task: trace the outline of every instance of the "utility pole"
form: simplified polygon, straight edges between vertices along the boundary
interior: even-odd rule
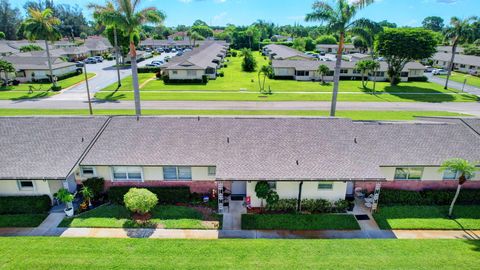
[[[88,64],[84,63],[84,71],[86,86],[88,100],[89,110],[90,115],[93,115],[93,111],[92,107],[90,94],[89,87],[87,71],[86,66]]]

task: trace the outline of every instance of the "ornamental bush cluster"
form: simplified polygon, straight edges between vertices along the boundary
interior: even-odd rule
[[[305,212],[318,213],[342,213],[346,212],[349,207],[351,203],[345,200],[338,200],[334,202],[329,201],[324,199],[302,199],[301,210]],[[282,212],[291,213],[296,212],[297,208],[297,199],[281,199],[274,204],[268,204],[266,208],[267,211],[276,212]]]
[[[126,208],[132,212],[140,214],[144,214],[148,213],[155,207],[158,202],[158,199],[156,195],[147,189],[131,188],[124,196],[124,201]]]
[[[383,189],[380,191],[379,203],[385,205],[394,205],[398,204],[405,205],[449,205],[451,202],[455,194],[455,190],[434,190],[412,191],[403,190]],[[465,205],[474,204],[480,204],[480,189],[462,189],[456,203]]]

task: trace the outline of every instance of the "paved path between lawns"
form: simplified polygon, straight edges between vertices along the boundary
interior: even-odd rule
[[[462,87],[465,92],[479,96],[480,96],[480,88],[466,84],[464,88],[462,83],[450,80],[449,83],[449,87],[457,90],[462,91]],[[430,81],[437,84],[444,86],[446,81],[446,79],[436,76],[434,76],[430,73],[426,73],[429,80]]]
[[[281,102],[260,102],[238,101],[142,101],[142,109],[173,110],[278,110],[330,110],[330,102],[289,101]],[[457,102],[435,103],[405,102],[340,102],[336,105],[338,110],[398,111],[445,111],[470,114],[480,116],[480,102]],[[39,99],[35,100],[20,100],[16,101],[6,100],[0,100],[0,108],[19,109],[88,109],[88,104],[86,101],[72,100],[60,100]],[[94,109],[134,109],[134,101],[97,101],[93,103]]]
[[[86,228],[55,228],[42,233],[34,232],[35,228],[0,228],[0,236],[47,236],[70,237],[115,238],[141,238],[164,239],[209,239],[230,238],[253,239],[360,239],[469,239],[480,240],[480,230],[463,231],[461,230],[395,230],[366,231],[354,230],[350,231],[346,230],[301,231],[272,230],[268,231],[264,230],[178,230],[154,229]]]

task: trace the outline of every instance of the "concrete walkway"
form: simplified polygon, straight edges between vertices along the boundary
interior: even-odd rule
[[[105,228],[56,228],[41,232],[32,228],[0,228],[0,236],[46,236],[69,237],[114,238],[141,238],[164,239],[218,239],[225,238],[248,239],[459,239],[480,240],[480,230],[453,230],[449,231],[441,230],[381,230],[368,232],[359,230],[333,230],[311,231],[265,230],[180,230],[154,229],[137,229]]]
[[[61,212],[54,212],[50,213],[44,221],[37,227],[31,230],[31,231],[29,235],[33,236],[42,235],[46,235],[51,230],[56,229],[61,222],[65,217],[65,213],[63,211]]]
[[[449,83],[449,88],[452,88],[457,90],[462,91],[475,95],[480,96],[480,88],[475,87],[467,84],[465,86],[461,83],[454,81],[450,80]],[[446,81],[446,79],[437,76],[433,76],[431,73],[427,73],[427,76],[431,82],[444,86]]]
[[[230,201],[229,206],[229,208],[227,208],[227,212],[223,213],[223,230],[241,230],[241,215],[247,213],[246,209],[243,205],[243,201]]]

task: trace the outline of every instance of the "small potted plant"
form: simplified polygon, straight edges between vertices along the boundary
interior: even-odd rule
[[[85,186],[84,185],[80,192],[84,200],[84,202],[88,203],[88,206],[91,210],[92,206],[91,200],[92,200],[94,196],[93,193],[89,187]]]
[[[73,203],[72,203],[74,199],[74,195],[70,193],[67,189],[63,188],[57,192],[56,198],[58,199],[58,200],[66,205],[66,207],[64,210],[65,214],[69,217],[72,217],[74,214]]]

